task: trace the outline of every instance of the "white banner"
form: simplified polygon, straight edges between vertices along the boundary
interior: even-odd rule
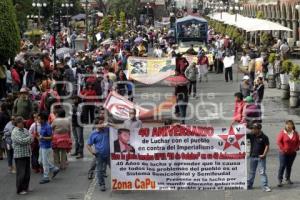
[[[220,190],[243,189],[247,189],[247,183],[245,130],[245,126],[238,126],[229,128],[220,128],[180,125],[169,126],[135,129],[137,130],[115,129],[111,129],[110,141],[111,153],[111,172],[112,190]]]

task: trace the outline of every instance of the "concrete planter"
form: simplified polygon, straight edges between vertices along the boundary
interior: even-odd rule
[[[289,103],[291,108],[295,108],[298,107],[299,103],[300,86],[300,82],[290,81],[289,82],[290,92],[290,96]]]
[[[289,84],[289,78],[290,78],[288,74],[280,74],[280,79],[281,85],[287,85]],[[283,86],[285,87],[287,86]]]
[[[271,88],[276,88],[276,81],[275,76],[270,74],[269,76],[268,74],[268,87]]]
[[[282,99],[289,99],[290,92],[289,91],[289,75],[287,74],[280,74],[280,78],[282,93]]]

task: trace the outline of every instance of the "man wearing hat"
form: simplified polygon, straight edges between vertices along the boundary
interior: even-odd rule
[[[243,78],[242,82],[240,84],[240,92],[242,93],[243,97],[251,96],[250,95],[253,88],[252,84],[250,82],[250,77],[247,75],[246,74]]]
[[[29,93],[27,89],[28,88],[21,88],[20,93],[19,91],[19,96],[14,102],[13,109],[12,111],[14,116],[20,116],[24,118],[26,120],[28,120],[33,112],[33,104],[29,97]]]

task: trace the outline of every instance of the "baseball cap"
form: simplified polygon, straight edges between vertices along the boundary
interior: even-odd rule
[[[251,78],[247,75],[245,75],[244,77],[243,75],[243,80],[249,80]]]
[[[248,103],[253,103],[254,101],[253,97],[252,96],[248,96],[243,100]]]

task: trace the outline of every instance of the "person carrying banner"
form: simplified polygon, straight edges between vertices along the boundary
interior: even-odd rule
[[[96,130],[93,131],[89,137],[87,144],[87,147],[88,151],[96,157],[96,169],[98,181],[98,183],[100,186],[100,190],[104,192],[106,190],[104,176],[106,169],[107,164],[109,164],[110,153],[109,140],[109,129],[105,123],[104,122],[104,118],[105,117],[101,116],[95,119]]]
[[[243,111],[245,104],[245,102],[244,102],[242,93],[238,92],[234,94],[235,100],[234,110],[234,114],[232,124],[235,123],[242,123],[243,115]]]
[[[262,128],[261,124],[255,123],[254,123],[251,128],[252,128],[252,132],[247,134],[247,138],[248,140],[249,138],[251,147],[250,151],[250,155],[249,159],[250,167],[248,179],[248,190],[252,189],[254,181],[257,168],[258,167],[259,167],[259,171],[261,178],[261,186],[264,192],[270,192],[272,191],[268,185],[268,180],[266,172],[266,157],[269,150],[269,140],[268,136],[263,133],[261,129]]]
[[[141,120],[137,119],[136,114],[136,108],[135,110],[134,108],[130,110],[129,113],[129,117],[130,119],[124,121],[123,126],[126,130],[127,129],[131,130],[136,128],[140,128],[142,127],[142,123]]]

